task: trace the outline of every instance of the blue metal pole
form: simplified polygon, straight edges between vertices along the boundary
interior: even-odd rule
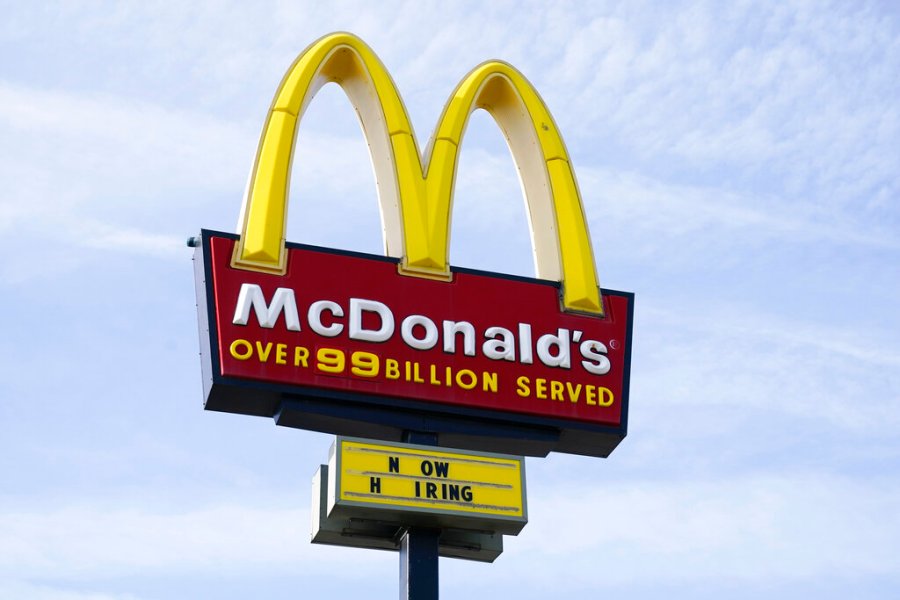
[[[401,539],[400,554],[400,600],[439,600],[439,572],[438,568],[440,529],[409,527]],[[424,445],[437,445],[438,437],[436,433],[428,432],[404,431],[403,442]]]

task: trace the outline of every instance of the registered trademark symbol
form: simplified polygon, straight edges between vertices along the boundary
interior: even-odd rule
[[[616,349],[619,347],[619,343],[618,340],[612,339],[614,340],[610,340],[609,344],[610,348],[615,350]]]

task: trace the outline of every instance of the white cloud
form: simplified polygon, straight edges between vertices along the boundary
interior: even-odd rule
[[[39,511],[6,509],[0,517],[0,571],[3,579],[36,580],[96,580],[110,577],[164,572],[171,575],[222,571],[268,573],[300,569],[311,574],[329,568],[336,549],[309,543],[309,518],[307,509],[268,507],[224,506],[206,508],[183,513],[159,513],[137,508],[104,508],[97,506],[73,506]],[[380,553],[356,552],[354,565],[361,577],[378,562]]]
[[[149,183],[153,191],[170,193],[181,186],[192,190],[219,191],[242,185],[247,162],[236,161],[234,157],[252,157],[254,136],[246,127],[191,110],[172,110],[150,103],[106,94],[80,93],[63,90],[50,90],[0,83],[0,126],[8,140],[4,147],[5,176],[13,185],[8,189],[7,202],[55,204],[69,200],[116,200],[126,205],[138,197],[146,201]]]
[[[42,584],[34,584],[13,579],[0,582],[0,597],[12,599],[47,600],[139,600],[139,597],[128,593],[123,594],[87,591],[68,589],[66,585],[57,586]]]
[[[570,488],[534,496],[530,505],[530,522],[519,538],[510,543],[508,553],[518,564],[512,576],[545,581],[561,578],[583,585],[634,583],[650,576],[656,584],[717,579],[759,581],[809,580],[838,573],[850,577],[896,573],[900,565],[900,523],[892,508],[900,499],[900,489],[892,480],[862,481],[812,473],[793,473],[720,478],[714,481],[597,483],[582,482],[575,494]],[[565,564],[564,570],[533,574],[525,566],[535,562]]]
[[[499,594],[514,588],[520,598],[546,598],[563,591],[574,598],[615,592],[638,598],[655,598],[664,593],[681,597],[757,597],[761,594],[777,597],[794,597],[789,590],[820,591],[815,597],[843,597],[862,582],[883,580],[888,591],[898,569],[898,522],[891,508],[900,493],[895,483],[882,481],[867,483],[809,473],[718,477],[714,480],[669,482],[640,480],[623,484],[612,481],[596,482],[602,476],[599,468],[591,481],[584,481],[592,470],[580,470],[581,484],[529,498],[529,523],[517,538],[506,538],[504,555],[480,579],[482,594]],[[469,589],[474,568],[461,563],[445,563],[441,575],[454,582],[445,584],[457,594]],[[860,597],[882,597],[871,593]]]
[[[233,231],[258,138],[258,131],[207,115],[106,95],[45,90],[0,84],[0,129],[7,137],[0,169],[7,186],[0,202],[0,228],[11,248],[21,236],[44,238],[40,246],[28,253],[14,252],[2,266],[6,279],[21,282],[41,273],[69,268],[90,258],[72,249],[97,249],[176,259],[184,258],[184,239],[203,226]],[[375,189],[362,135],[357,131],[354,138],[338,136],[301,127],[292,196],[296,213],[310,212],[306,204],[327,208],[329,215],[314,215],[314,224],[335,223],[344,229],[359,222],[348,217],[361,215],[363,202],[368,200],[376,220]],[[210,201],[221,196],[232,198],[228,203]],[[376,222],[371,232],[376,237],[380,230]],[[346,118],[354,119],[348,104]],[[297,241],[320,241],[301,237]],[[310,200],[324,198],[318,205]],[[327,106],[318,109],[328,115]]]
[[[759,423],[780,421],[776,415],[789,418],[798,431],[802,422],[824,422],[834,429],[885,436],[900,424],[900,350],[895,341],[881,332],[861,330],[857,327],[782,320],[778,316],[748,309],[710,305],[704,315],[687,315],[682,311],[645,306],[635,328],[641,344],[637,350],[632,395],[638,402],[676,406],[683,411],[695,412],[700,407],[728,406],[734,419],[731,427],[743,428],[748,417]],[[664,423],[651,419],[655,427],[666,427]],[[872,377],[872,373],[882,373],[882,377]]]
[[[771,195],[731,190],[717,185],[695,185],[671,182],[617,169],[584,165],[577,170],[596,249],[617,248],[620,255],[629,255],[640,261],[677,267],[703,260],[713,265],[732,256],[746,256],[775,243],[814,248],[857,248],[867,251],[896,253],[900,248],[900,243],[890,222],[861,224],[857,215],[848,210],[839,210],[826,215],[819,214],[813,203],[798,207],[780,203]]]
[[[598,16],[574,30],[562,54],[568,100],[560,118],[581,149],[589,138],[601,155],[606,144],[640,158],[648,168],[669,171],[674,165],[683,179],[703,180],[713,173],[736,189],[747,186],[783,195],[795,205],[804,202],[799,190],[813,190],[822,208],[840,206],[869,212],[867,222],[876,222],[885,211],[869,205],[869,199],[898,193],[894,177],[900,158],[895,140],[900,132],[900,112],[892,99],[897,93],[894,74],[900,65],[900,49],[890,21],[859,7],[826,11],[797,2],[777,9],[755,5],[701,5],[655,10],[646,21],[618,14]]]
[[[196,213],[215,196],[243,187],[254,141],[244,128],[204,114],[167,109],[151,104],[108,95],[36,88],[0,83],[0,134],[6,139],[0,154],[0,175],[6,184],[0,203],[0,227],[6,247],[17,249],[1,267],[7,284],[63,272],[92,259],[78,249],[94,249],[175,258],[183,249],[185,237],[201,227]],[[233,215],[238,215],[240,192],[231,192],[235,198]]]
[[[76,242],[82,243],[87,247],[113,252],[125,252],[169,258],[183,259],[185,255],[185,238],[169,235],[150,233],[131,228],[119,228],[102,222],[86,223],[80,224],[79,230],[71,232]]]

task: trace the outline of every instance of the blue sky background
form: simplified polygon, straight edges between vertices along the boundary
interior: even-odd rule
[[[0,334],[0,599],[127,600],[218,598],[397,597],[397,557],[390,553],[309,545],[310,479],[330,447],[329,435],[279,428],[266,419],[203,412],[191,256],[183,241],[202,227],[232,232],[263,119],[280,78],[297,53],[322,34],[345,29],[364,37],[392,72],[423,145],[451,89],[471,67],[491,57],[510,61],[541,91],[567,141],[589,218],[602,285],[637,293],[629,436],[608,460],[559,455],[527,460],[530,522],[494,565],[441,560],[443,597],[814,598],[887,598],[900,592],[900,10],[890,2],[564,3],[528,2],[0,3],[0,306],[5,317]],[[289,239],[369,252],[382,249],[374,182],[362,136],[349,104],[337,87],[325,87],[303,120],[294,166]],[[472,119],[460,165],[451,257],[458,266],[532,275],[527,225],[515,171],[498,128],[481,112]]]

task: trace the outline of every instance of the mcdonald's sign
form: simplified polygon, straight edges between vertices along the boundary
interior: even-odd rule
[[[194,251],[206,409],[276,418],[276,424],[352,436],[398,441],[403,430],[436,432],[441,446],[539,456],[555,451],[606,457],[626,434],[630,365],[633,294],[600,289],[580,196],[565,145],[543,100],[521,73],[505,62],[486,62],[469,73],[452,93],[422,159],[401,97],[383,64],[363,41],[349,33],[336,33],[320,39],[300,54],[283,79],[268,113],[248,185],[236,235],[203,230]],[[317,90],[327,82],[339,83],[357,110],[372,155],[384,234],[385,257],[286,242],[285,229],[291,161],[298,123]],[[522,182],[533,242],[536,278],[525,278],[449,266],[450,221],[457,159],[469,115],[477,108],[489,111],[506,137]]]

